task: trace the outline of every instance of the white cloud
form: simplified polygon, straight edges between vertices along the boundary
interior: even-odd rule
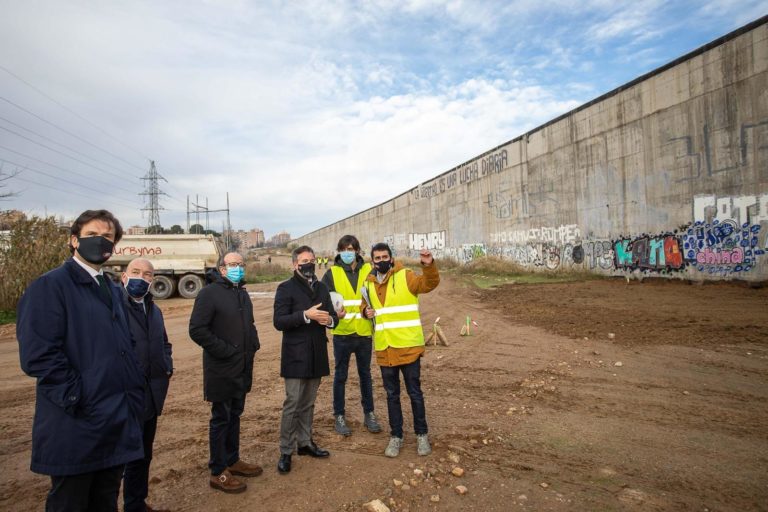
[[[0,62],[141,153],[119,144],[0,72],[0,93],[146,169],[149,155],[169,182],[161,186],[174,196],[161,200],[175,211],[164,212],[164,224],[183,223],[186,194],[208,197],[212,207],[222,208],[228,190],[236,228],[260,226],[273,233],[285,227],[297,235],[379,203],[568,110],[606,90],[603,80],[618,67],[632,77],[637,66],[677,56],[665,54],[663,42],[678,21],[662,18],[668,3],[559,0],[546,4],[532,1],[318,0],[303,2],[209,0],[203,3],[138,1],[132,2],[46,2],[8,4],[0,21],[0,32],[10,44],[0,45]],[[66,201],[41,189],[7,206],[41,210],[43,205],[72,215],[100,200],[138,201],[138,197],[108,189],[91,201],[75,196]],[[0,104],[0,114],[103,158],[107,156]],[[704,4],[689,2],[695,20],[709,17],[715,4],[733,20],[760,3],[737,4],[721,0]],[[139,170],[131,168],[123,183],[140,192]],[[130,223],[142,222],[137,209],[119,208]],[[713,27],[701,42],[721,33]]]

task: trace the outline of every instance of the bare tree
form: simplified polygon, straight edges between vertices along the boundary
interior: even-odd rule
[[[8,186],[4,183],[18,175],[21,172],[17,169],[11,172],[6,172],[2,163],[0,163],[0,200],[6,200],[13,197],[15,197],[19,194],[17,192],[9,191],[5,191],[1,190]]]

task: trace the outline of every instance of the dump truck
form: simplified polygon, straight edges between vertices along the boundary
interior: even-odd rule
[[[131,260],[140,257],[150,260],[155,267],[155,276],[149,292],[157,299],[166,299],[172,297],[176,291],[184,298],[195,298],[206,282],[206,273],[217,268],[219,257],[223,254],[223,249],[213,235],[178,235],[125,235],[116,246],[113,255],[105,264],[105,270],[118,278]]]

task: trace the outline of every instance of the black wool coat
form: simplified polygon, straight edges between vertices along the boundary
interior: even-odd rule
[[[280,284],[276,291],[273,322],[276,329],[283,332],[280,375],[284,378],[295,378],[310,379],[319,378],[330,374],[327,346],[328,342],[326,327],[314,321],[306,322],[303,312],[318,304],[322,304],[320,309],[330,312],[335,325],[338,324],[338,317],[332,305],[328,289],[325,284],[316,280],[310,285],[306,279],[295,274],[292,278]]]
[[[197,296],[190,319],[189,332],[191,339],[203,348],[203,379],[205,401],[217,402],[244,397],[251,389],[252,384],[254,356],[260,345],[253,315],[253,307],[249,295],[241,283],[235,285],[224,277],[217,275],[212,283],[204,287]]]

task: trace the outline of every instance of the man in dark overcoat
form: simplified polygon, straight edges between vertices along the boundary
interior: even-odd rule
[[[255,353],[260,347],[258,335],[254,321],[252,302],[244,286],[244,263],[241,255],[233,252],[225,255],[219,265],[219,275],[213,276],[214,281],[202,289],[196,299],[190,319],[189,330],[191,339],[203,348],[203,364],[204,398],[211,403],[211,415],[209,431],[211,487],[229,493],[243,492],[247,485],[235,476],[255,477],[262,473],[262,467],[241,460],[239,451],[240,417],[244,410],[246,394],[251,391]]]
[[[339,316],[333,307],[328,289],[315,275],[316,260],[313,250],[307,246],[300,246],[292,252],[294,276],[278,286],[275,297],[273,322],[276,329],[283,332],[281,359],[281,375],[285,380],[286,397],[284,402],[280,430],[280,457],[277,469],[282,475],[291,471],[291,455],[297,445],[297,454],[317,457],[328,457],[329,452],[318,447],[312,439],[312,429],[314,405],[321,377],[330,375],[327,347],[328,341],[325,329],[332,329],[338,322]]]
[[[130,262],[122,276],[124,306],[127,312],[136,353],[142,366],[145,378],[145,393],[143,423],[143,435],[144,457],[126,464],[123,480],[124,512],[169,512],[164,509],[155,509],[147,505],[149,470],[153,455],[153,444],[157,429],[158,417],[162,412],[173,370],[172,353],[172,346],[168,339],[161,310],[154,302],[149,289],[154,277],[154,267],[148,259],[136,258]]]
[[[132,344],[130,331],[119,288],[103,275],[102,266],[111,255],[115,244],[122,238],[122,229],[117,219],[107,210],[86,210],[71,225],[69,243],[73,256],[60,267],[45,274],[30,284],[18,304],[17,334],[21,366],[24,372],[37,379],[34,424],[32,430],[32,471],[51,476],[51,486],[46,502],[46,511],[116,510],[120,483],[125,463],[142,458],[142,416],[144,393],[144,376]]]

